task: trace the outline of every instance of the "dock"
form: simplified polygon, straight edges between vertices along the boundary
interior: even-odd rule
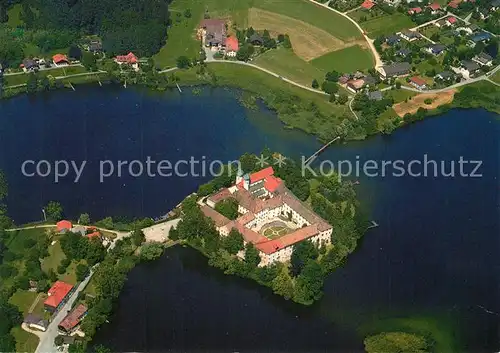
[[[378,227],[379,225],[378,223],[372,220],[371,223],[371,225],[367,227],[367,230],[370,229]]]
[[[179,85],[177,84],[179,83],[176,83],[177,89],[178,89],[181,94],[182,92],[182,91]]]
[[[333,139],[323,146],[312,155],[308,158],[306,159],[304,163],[307,164],[308,164],[311,162],[321,153],[329,146],[334,142],[340,139],[340,136],[337,136],[337,137]]]
[[[77,91],[76,90],[72,84],[71,82],[68,82],[70,87],[71,87],[73,91]]]

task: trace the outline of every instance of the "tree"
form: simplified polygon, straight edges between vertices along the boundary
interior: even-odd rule
[[[184,13],[184,17],[189,18],[191,18],[192,14],[190,9],[189,8],[185,10]]]
[[[338,98],[337,102],[342,105],[346,103],[347,103],[348,99],[347,95],[345,94],[340,94]]]
[[[283,47],[287,49],[291,49],[292,48],[292,44],[288,35],[289,34],[285,34],[283,42]]]
[[[77,281],[83,281],[87,275],[89,271],[89,266],[84,264],[81,264],[81,263],[76,266],[75,274],[76,272],[76,277]]]
[[[68,56],[69,58],[73,58],[77,60],[80,60],[82,57],[82,52],[80,48],[76,46],[72,45],[69,49],[68,52]]]
[[[282,266],[278,274],[272,282],[272,286],[274,293],[283,296],[287,300],[292,298],[294,294],[294,287],[292,279],[286,267]]]
[[[364,341],[365,349],[367,353],[427,353],[432,351],[431,346],[426,341],[424,337],[413,334],[401,332],[385,332],[380,334],[367,337]]]
[[[243,249],[243,246],[244,242],[243,237],[240,232],[233,228],[230,232],[229,235],[224,238],[223,239],[223,248],[227,250],[229,254],[235,254],[239,251]]]
[[[333,94],[337,93],[339,89],[337,83],[332,81],[328,81],[328,80],[323,82],[321,87],[323,91],[329,94]]]
[[[63,336],[59,335],[57,335],[54,339],[54,343],[56,347],[63,345],[64,341],[64,340]]]
[[[339,77],[340,75],[337,71],[333,70],[334,71],[328,72],[325,76],[325,80],[334,82],[338,82]]]
[[[246,34],[249,38],[250,37],[254,34],[255,34],[255,29],[254,31],[253,27],[249,27],[247,30]]]
[[[62,219],[63,209],[60,203],[54,201],[50,201],[45,208],[45,213],[46,215],[48,220],[53,221],[58,221]]]
[[[83,225],[89,225],[90,223],[90,217],[88,213],[82,213],[79,218],[78,220],[78,224]]]
[[[133,232],[131,237],[132,239],[132,243],[136,246],[140,246],[145,240],[145,236],[142,230],[138,229],[134,231]]]
[[[239,159],[240,164],[241,168],[244,173],[248,173],[254,170],[256,165],[257,159],[255,155],[248,153],[244,153]]]
[[[43,76],[40,81],[40,86],[43,91],[49,91],[51,87],[50,86],[50,82],[48,77],[44,76]]]
[[[30,289],[30,285],[28,277],[24,276],[20,276],[15,279],[15,281],[14,286],[19,289],[26,290]]]
[[[312,88],[317,89],[319,86],[319,84],[317,80],[315,79],[313,79],[312,83],[311,87],[312,85]]]
[[[299,302],[307,304],[311,303],[316,300],[318,300],[322,297],[323,277],[322,270],[320,266],[316,261],[312,260],[308,260],[307,263],[301,272],[297,279],[296,286],[295,299]]]
[[[21,18],[27,28],[32,28],[33,25],[35,20],[35,16],[29,4],[29,2],[23,2],[22,5]]]
[[[82,64],[87,70],[92,71],[97,71],[97,65],[96,58],[94,54],[90,52],[85,52],[82,54],[82,58],[81,60]]]
[[[235,220],[238,216],[238,203],[235,199],[231,197],[219,202],[215,205],[215,210],[224,216],[231,220]]]
[[[261,260],[259,253],[259,252],[255,247],[253,243],[249,242],[248,242],[245,247],[245,262],[251,266],[252,268],[256,268],[259,264]]]
[[[300,273],[305,265],[310,259],[314,260],[319,256],[318,250],[312,242],[308,241],[303,241],[295,245],[293,249],[291,258],[292,272],[293,275],[296,276]]]
[[[186,56],[179,56],[177,59],[177,67],[181,69],[186,69],[190,67],[191,65],[191,63],[188,57]]]
[[[236,56],[237,60],[244,61],[248,61],[248,60],[254,53],[254,47],[252,44],[244,43],[239,49]]]
[[[18,272],[16,268],[8,264],[3,264],[1,265],[0,266],[0,277],[4,279],[6,279],[10,277],[14,277],[17,273]]]
[[[32,72],[30,73],[29,73],[27,81],[27,92],[31,94],[36,92],[38,88],[38,79],[36,74]]]
[[[142,246],[140,252],[140,256],[141,260],[151,261],[156,259],[160,257],[163,253],[164,249],[164,247],[161,243],[155,242],[149,242],[151,243],[147,243]]]

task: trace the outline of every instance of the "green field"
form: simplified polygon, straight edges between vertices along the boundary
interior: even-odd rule
[[[312,64],[322,70],[327,71],[335,70],[339,72],[352,72],[358,70],[364,70],[374,67],[374,62],[370,51],[364,49],[358,45],[339,50],[326,54],[311,61]]]
[[[248,9],[254,7],[291,17],[311,24],[323,30],[344,41],[361,38],[361,34],[355,26],[348,20],[327,9],[322,8],[306,0],[292,0],[285,4],[279,0],[209,0],[202,2],[195,0],[174,0],[170,7],[172,15],[172,25],[168,32],[167,44],[154,57],[156,64],[162,68],[175,66],[176,58],[183,55],[193,58],[199,56],[200,44],[195,35],[196,29],[206,10],[212,18],[222,17],[227,19],[239,28],[246,28],[248,17]],[[190,9],[192,15],[189,19],[183,16],[185,9]],[[182,14],[178,21],[177,13]],[[228,31],[232,31],[231,25]]]
[[[374,39],[382,35],[388,35],[402,30],[414,27],[415,25],[407,15],[400,13],[393,13],[395,14],[378,17],[359,24],[367,33],[370,38]]]
[[[500,84],[500,71],[497,71],[494,75],[490,77],[491,80],[495,82]]]
[[[16,306],[22,314],[23,316],[29,313],[29,309],[36,298],[38,294],[36,292],[32,292],[25,290],[20,290],[18,289],[9,299],[9,303],[10,303]]]
[[[319,83],[323,81],[326,72],[303,60],[295,55],[292,50],[288,50],[283,48],[279,48],[276,50],[270,50],[256,58],[252,63],[272,71],[289,79],[307,86],[310,86],[313,79],[317,79]]]
[[[394,103],[398,103],[403,101],[408,98],[415,96],[418,93],[411,91],[406,90],[404,89],[392,89],[390,90],[384,91],[384,97],[387,98],[392,98],[394,101]]]
[[[23,25],[23,21],[21,19],[22,4],[16,4],[15,5],[11,7],[8,11],[8,20],[7,25],[10,27],[15,28],[19,26]]]
[[[38,337],[30,333],[25,331],[19,326],[12,328],[11,333],[14,337],[16,342],[16,352],[25,352],[30,353],[35,351],[38,345],[39,341]]]
[[[290,229],[284,226],[277,226],[273,227],[270,227],[264,230],[263,235],[270,239],[275,239],[283,236],[290,232]]]

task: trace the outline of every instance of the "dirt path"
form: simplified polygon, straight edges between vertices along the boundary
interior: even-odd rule
[[[451,103],[457,90],[449,90],[449,91],[438,93],[423,93],[415,96],[410,100],[406,102],[400,102],[392,106],[398,116],[403,117],[407,114],[413,114],[417,112],[419,108],[423,108],[428,110],[437,108],[442,105]],[[429,99],[433,101],[429,105],[424,102]]]

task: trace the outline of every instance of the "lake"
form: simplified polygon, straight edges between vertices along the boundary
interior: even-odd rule
[[[208,266],[201,255],[189,248],[171,248],[158,262],[138,266],[132,270],[111,321],[99,331],[94,341],[109,346],[114,351],[308,351],[361,351],[363,337],[374,332],[405,329],[432,332],[441,351],[493,352],[500,350],[500,231],[499,218],[500,123],[497,115],[481,110],[453,110],[443,115],[399,130],[390,135],[330,147],[314,165],[326,161],[404,161],[432,159],[449,167],[454,160],[483,161],[479,169],[480,177],[369,176],[362,174],[350,178],[361,181],[357,192],[379,227],[369,231],[346,265],[329,276],[325,284],[325,297],[313,306],[305,308],[286,301],[250,281],[228,276]],[[76,219],[81,212],[89,212],[93,221],[107,216],[124,217],[159,216],[169,211],[209,177],[133,177],[126,173],[99,180],[99,161],[143,161],[147,159],[176,161],[190,158],[229,161],[246,152],[259,153],[265,146],[293,157],[308,156],[322,145],[313,138],[299,131],[285,129],[272,112],[263,107],[255,111],[244,108],[238,102],[238,91],[205,88],[198,95],[187,90],[181,95],[176,92],[154,93],[145,90],[88,87],[33,97],[22,96],[0,103],[0,169],[5,171],[9,184],[9,214],[19,223],[39,220],[42,216],[41,209],[50,199],[62,202],[67,217]],[[27,160],[45,160],[53,166],[56,160],[88,161],[79,181],[70,173],[55,184],[53,174],[44,178],[22,176],[21,165]]]

